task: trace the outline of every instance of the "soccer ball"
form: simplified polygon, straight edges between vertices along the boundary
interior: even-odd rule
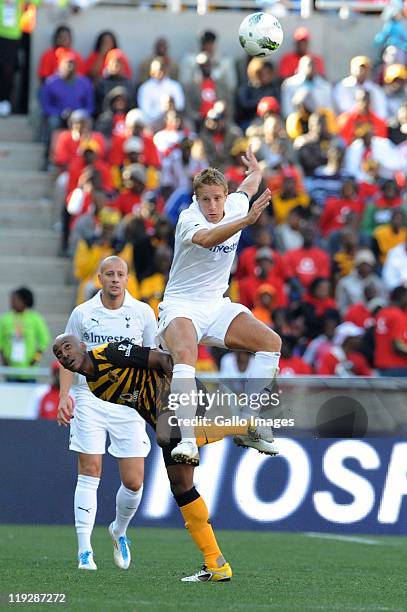
[[[273,15],[259,12],[248,15],[242,22],[239,29],[239,40],[242,47],[249,55],[257,57],[265,57],[270,55],[279,48],[283,40],[283,30],[278,20]]]

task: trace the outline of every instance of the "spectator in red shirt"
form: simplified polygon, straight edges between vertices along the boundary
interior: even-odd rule
[[[316,374],[323,375],[344,377],[361,376],[372,376],[372,371],[365,357],[359,352],[360,340],[364,332],[364,330],[349,322],[346,322],[339,325],[336,330],[334,338],[334,347],[329,350],[322,358]]]
[[[106,58],[109,52],[113,49],[118,49],[119,47],[117,39],[114,33],[110,31],[102,31],[97,37],[93,51],[86,60],[85,65],[86,75],[93,80],[103,76],[103,72],[106,67]],[[126,55],[122,51],[123,71],[124,76],[131,80],[132,77],[132,72]]]
[[[313,308],[314,316],[317,318],[321,318],[330,310],[338,310],[336,302],[331,296],[331,284],[329,280],[325,278],[317,277],[311,282],[308,295],[304,296],[304,302],[308,304]]]
[[[41,385],[32,402],[30,409],[32,418],[36,418],[44,420],[56,420],[59,402],[59,371],[60,367],[58,362],[54,361],[51,365],[51,383],[48,385]]]
[[[85,140],[95,140],[100,145],[101,155],[103,158],[106,147],[105,139],[101,133],[96,131],[92,131],[92,121],[87,111],[79,109],[72,112],[68,120],[68,129],[60,131],[56,137],[52,160],[61,172],[66,170],[69,164],[76,158],[80,156],[80,148]]]
[[[305,55],[310,56],[314,60],[316,72],[323,76],[325,72],[324,63],[322,57],[309,52],[310,32],[304,27],[298,27],[294,32],[293,39],[295,43],[295,48],[294,52],[288,53],[283,56],[279,65],[279,76],[283,79],[293,76],[296,73],[300,59]]]
[[[364,286],[363,292],[364,300],[350,305],[344,315],[344,321],[350,321],[359,327],[368,328],[375,324],[375,316],[380,308],[384,307],[387,303],[383,297],[379,295],[378,289],[374,283],[370,283]]]
[[[364,206],[363,200],[359,197],[356,185],[354,181],[350,179],[346,179],[343,183],[339,197],[327,197],[324,208],[319,223],[322,235],[327,238],[332,232],[344,228],[346,219],[348,212],[353,210],[360,220]]]
[[[290,377],[300,375],[308,376],[312,374],[312,368],[304,361],[302,357],[293,354],[296,343],[296,338],[293,336],[283,336],[282,338],[281,355],[279,365],[279,377]]]
[[[368,123],[371,127],[373,135],[385,138],[387,138],[388,132],[386,122],[375,114],[372,110],[371,105],[371,97],[369,92],[363,89],[359,89],[355,95],[355,107],[351,111],[343,113],[338,117],[339,133],[348,146],[357,137],[358,129]]]
[[[213,74],[211,59],[207,53],[201,52],[196,59],[198,71],[194,71],[194,76],[193,81],[184,86],[186,105],[186,114],[193,124],[196,130],[199,131],[208,113],[213,107],[217,100],[223,100],[227,105],[229,116],[233,116],[232,96],[225,80],[219,75]]]
[[[234,277],[238,280],[245,278],[254,276],[257,263],[257,254],[260,249],[264,249],[264,247],[271,249],[273,242],[271,233],[267,227],[260,227],[254,226],[254,245],[244,248],[239,255],[237,269]],[[283,279],[283,268],[280,254],[276,251],[272,250],[273,261],[275,266],[276,274],[281,276]]]
[[[143,142],[143,161],[146,166],[152,166],[156,168],[160,168],[160,160],[158,151],[153,140],[153,135],[146,127],[146,120],[142,111],[137,108],[132,108],[127,114],[125,120],[125,133],[113,133],[112,136],[110,152],[108,157],[109,161],[112,165],[119,166],[123,165],[124,161],[124,154],[123,147],[124,143],[128,138],[135,137],[141,138]]]
[[[283,257],[283,261],[286,266],[286,277],[297,278],[303,289],[308,289],[313,280],[318,277],[329,278],[331,271],[331,262],[328,253],[315,245],[315,228],[309,223],[302,228],[302,232],[304,243],[302,248],[294,249],[287,252]]]
[[[123,217],[130,214],[137,215],[141,214],[142,200],[142,195],[145,189],[146,179],[146,169],[140,164],[131,164],[124,169],[123,174],[123,185],[124,187],[117,198],[111,202],[111,206],[119,210]]]
[[[377,367],[381,376],[407,376],[407,287],[400,286],[395,288],[390,295],[390,303],[388,307],[382,308],[377,317],[376,322],[375,345],[375,367]]]
[[[256,262],[255,275],[247,277],[239,281],[239,301],[251,309],[254,307],[256,293],[259,287],[264,284],[271,285],[275,290],[275,307],[287,306],[287,298],[283,282],[278,265],[275,263],[272,250],[266,246],[257,251],[256,256]]]
[[[342,322],[339,313],[335,309],[327,312],[320,322],[321,333],[314,338],[307,346],[303,356],[305,362],[316,371],[318,371],[321,359],[333,346],[333,340],[337,326]]]
[[[81,75],[85,75],[85,65],[81,55],[72,48],[72,34],[70,28],[65,25],[60,25],[55,31],[53,35],[52,46],[45,51],[42,55],[39,62],[37,73],[41,81],[43,81],[57,71],[59,64],[57,53],[57,49],[60,48],[68,50],[74,55],[75,59],[77,73]]]

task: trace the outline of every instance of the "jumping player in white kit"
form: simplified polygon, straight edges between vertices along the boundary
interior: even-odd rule
[[[190,385],[190,391],[194,390],[195,368],[199,343],[236,350],[244,350],[254,353],[254,369],[256,378],[249,381],[246,390],[248,394],[261,392],[265,385],[264,381],[271,381],[278,371],[281,343],[280,337],[271,329],[256,319],[247,308],[223,296],[227,290],[232,265],[242,229],[255,223],[269,203],[271,193],[267,188],[248,210],[250,200],[258,191],[262,178],[261,168],[250,147],[242,159],[246,167],[246,177],[236,192],[228,195],[226,179],[218,169],[210,168],[201,171],[194,179],[194,195],[192,204],[180,214],[176,229],[174,257],[163,300],[159,307],[158,341],[171,353],[174,363],[171,392],[177,394],[184,393],[186,380]],[[182,439],[172,453],[173,460],[197,465],[199,461],[198,447],[188,428],[181,423],[186,412],[178,409],[178,420]],[[270,427],[253,427],[249,436],[234,441],[257,449],[259,444],[267,445],[269,455],[273,449],[273,434]],[[192,398],[188,414],[195,414]],[[274,444],[275,454],[279,451]]]

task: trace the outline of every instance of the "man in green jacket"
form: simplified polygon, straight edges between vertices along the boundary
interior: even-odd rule
[[[11,310],[0,317],[0,357],[4,365],[15,367],[29,367],[34,366],[40,361],[42,354],[50,344],[50,336],[48,328],[43,317],[33,309],[34,299],[32,292],[24,286],[12,292],[10,298]],[[7,381],[32,382],[33,376],[19,376],[7,377]]]

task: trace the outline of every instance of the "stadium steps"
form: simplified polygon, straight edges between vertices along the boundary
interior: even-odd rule
[[[54,231],[50,229],[32,229],[10,228],[4,229],[0,228],[0,242],[7,255],[26,256],[34,257],[38,256],[47,257],[53,257],[57,255],[60,241],[58,234]]]
[[[2,191],[0,187],[0,228],[29,228],[32,230],[50,228],[51,224],[53,205],[52,201],[45,198],[37,200],[28,200],[1,199]]]
[[[0,144],[0,172],[4,170],[24,170],[28,167],[36,169],[36,168],[40,168],[43,161],[43,147],[40,143],[24,142],[12,143],[2,142]]]
[[[52,187],[52,178],[46,173],[31,169],[27,170],[22,169],[18,170],[14,169],[0,169],[0,197],[3,199],[22,199],[26,198],[33,199],[38,199],[49,196],[50,191]],[[0,142],[1,140],[1,123],[0,125]]]
[[[57,257],[59,234],[52,230],[53,216],[53,204],[52,197],[53,177],[39,171],[42,160],[42,145],[32,142],[32,129],[27,118],[23,116],[13,116],[0,121],[0,314],[9,309],[9,295],[13,289],[23,285],[28,287],[34,292],[36,309],[43,314],[53,335],[61,332],[74,305],[76,288],[68,284],[71,280],[71,262]],[[43,358],[43,365],[48,364],[52,357],[50,347]]]
[[[0,128],[0,142],[2,146],[4,142],[13,144],[20,143],[32,143],[33,137],[33,129],[30,124],[28,117],[24,115],[14,115],[1,121]]]

